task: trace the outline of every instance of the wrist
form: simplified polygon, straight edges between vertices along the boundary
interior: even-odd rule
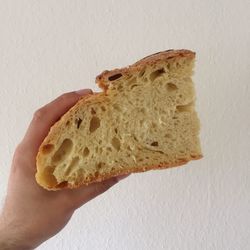
[[[0,216],[0,249],[3,250],[27,250],[34,249],[29,239],[28,240],[28,235],[24,233],[24,232],[18,223],[12,222],[7,221],[3,216]]]

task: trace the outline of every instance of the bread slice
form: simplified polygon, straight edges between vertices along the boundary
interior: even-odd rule
[[[151,55],[126,68],[105,71],[96,78],[96,82],[102,88],[103,92],[84,97],[73,107],[51,128],[49,133],[41,145],[37,157],[37,168],[36,179],[39,184],[47,189],[75,188],[81,185],[101,181],[114,176],[136,172],[141,172],[154,169],[162,169],[182,165],[191,160],[198,159],[202,157],[199,139],[199,121],[194,108],[195,96],[194,86],[191,79],[195,56],[194,52],[186,50],[169,50]]]

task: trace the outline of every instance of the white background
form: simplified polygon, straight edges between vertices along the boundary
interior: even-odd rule
[[[197,58],[194,78],[197,92],[197,107],[202,125],[201,136],[204,159],[191,163],[184,167],[133,175],[77,211],[67,227],[59,234],[38,248],[42,249],[133,250],[187,249],[250,250],[250,5],[250,0],[227,1],[219,0],[204,1],[198,0],[156,0],[152,1],[120,0],[93,0],[85,1],[63,0],[57,1],[53,0],[7,1],[2,0],[0,4],[0,169],[0,201],[4,199],[13,150],[22,137],[35,110],[64,92],[85,88],[99,89],[94,84],[95,76],[103,70],[128,65],[149,54],[171,48],[187,48],[197,52]]]

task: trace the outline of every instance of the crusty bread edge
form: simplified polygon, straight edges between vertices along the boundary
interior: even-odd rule
[[[96,77],[96,82],[100,88],[104,90],[105,92],[108,88],[108,84],[105,82],[109,82],[108,78],[115,75],[120,74],[124,76],[128,75],[129,74],[141,71],[144,67],[158,63],[160,61],[164,61],[169,60],[175,58],[182,58],[184,57],[192,59],[195,58],[195,52],[188,50],[183,49],[179,50],[174,50],[170,49],[172,50],[168,50],[155,53],[144,58],[127,67],[111,70],[106,70],[104,71]]]
[[[86,181],[79,182],[77,185],[72,185],[66,181],[58,184],[56,187],[44,187],[49,190],[54,190],[67,189],[72,189],[77,188],[84,185],[89,185],[93,183],[96,183],[104,181],[117,176],[135,173],[140,173],[152,170],[160,170],[181,166],[186,164],[190,161],[193,160],[197,160],[201,159],[204,155],[198,155],[194,156],[193,154],[193,156],[182,160],[174,164],[164,163],[157,165],[142,167],[137,167],[131,168],[128,170],[120,170],[109,174],[105,174],[94,177]]]

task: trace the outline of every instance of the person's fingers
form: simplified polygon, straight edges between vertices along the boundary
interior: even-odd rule
[[[73,209],[77,209],[87,202],[99,195],[103,193],[113,186],[118,183],[118,180],[115,176],[114,178],[109,179],[102,182],[96,183],[91,184],[87,186],[83,186],[74,190],[70,190],[72,191],[70,194],[71,205],[73,206]]]
[[[123,175],[111,178],[102,182],[96,183],[91,184],[87,186],[83,186],[73,190],[70,190],[70,200],[71,200],[74,207],[74,209],[76,209],[97,196],[103,193],[109,189],[123,179],[129,176],[129,174],[125,175]]]
[[[79,100],[81,96],[94,93],[89,89],[66,93],[60,96],[51,102],[39,109],[35,112],[33,118],[25,135],[23,141],[25,144],[27,150],[27,146],[33,153],[37,151],[41,143],[45,137],[48,133],[51,126],[65,113]]]
[[[116,178],[120,181],[128,177],[130,174],[123,174],[125,175],[116,176]]]

